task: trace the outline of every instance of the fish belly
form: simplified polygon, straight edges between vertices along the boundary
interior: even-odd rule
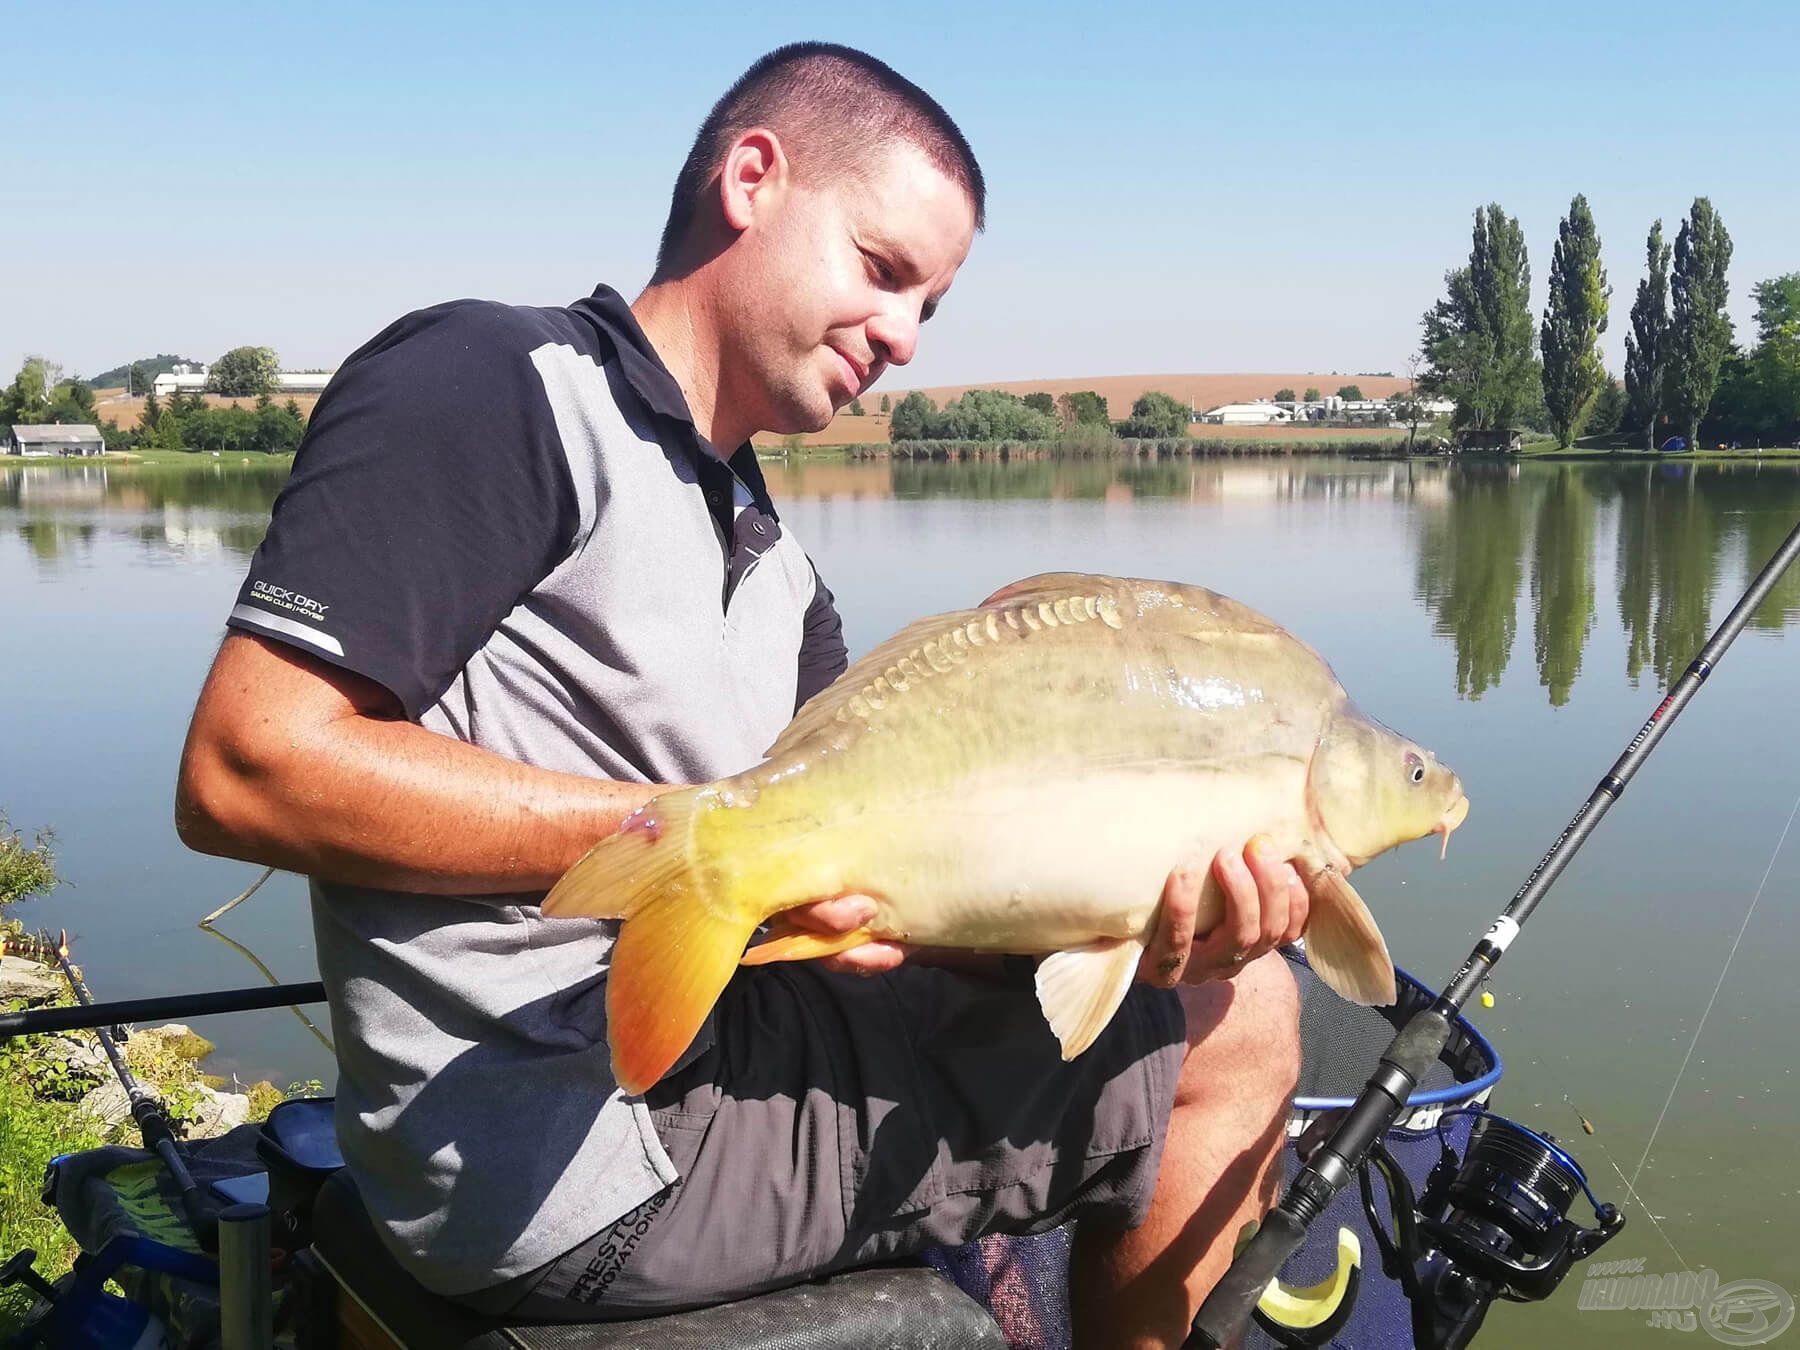
[[[845,886],[877,899],[874,933],[919,944],[1019,952],[1058,951],[1104,938],[1144,935],[1154,918],[1168,873],[1187,862],[1205,869],[1221,848],[1239,846],[1253,833],[1269,833],[1286,850],[1297,852],[1303,841],[1304,772],[1296,765],[1287,773],[1265,761],[1256,774],[1175,768],[1107,770],[1048,784],[1017,775],[975,777],[936,797],[867,811],[834,841],[816,838],[818,846],[840,848]],[[1216,923],[1223,900],[1208,870],[1197,922],[1201,932]]]

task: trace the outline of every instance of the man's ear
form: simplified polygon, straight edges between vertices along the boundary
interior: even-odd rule
[[[756,127],[743,132],[732,142],[725,155],[719,182],[720,205],[723,218],[731,230],[741,233],[749,228],[759,210],[766,210],[788,185],[790,167],[780,140],[771,129]]]

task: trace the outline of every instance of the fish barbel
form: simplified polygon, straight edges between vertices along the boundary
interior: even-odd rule
[[[866,655],[800,710],[759,765],[734,777],[657,796],[567,872],[542,903],[545,914],[623,919],[608,971],[608,1026],[616,1082],[633,1095],[653,1085],[689,1046],[737,965],[823,956],[874,940],[1046,956],[1037,969],[1038,998],[1067,1060],[1088,1048],[1128,992],[1172,870],[1264,833],[1297,868],[1310,893],[1307,945],[1312,967],[1342,996],[1366,1004],[1394,1001],[1394,972],[1384,941],[1345,873],[1391,846],[1460,825],[1469,807],[1458,777],[1427,751],[1358,712],[1318,653],[1257,612],[1202,587],[1095,575],[1047,574],[1011,585],[977,608],[921,619]],[[855,893],[873,897],[877,913],[865,927],[839,937],[808,933],[778,916],[803,902]],[[1224,897],[1208,868],[1196,920],[1202,933],[1220,919]],[[765,922],[774,936],[744,950]]]

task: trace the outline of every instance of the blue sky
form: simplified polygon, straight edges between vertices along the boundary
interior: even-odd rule
[[[1497,199],[1525,225],[1540,307],[1558,218],[1579,190],[1593,205],[1614,290],[1615,321],[1603,344],[1616,371],[1650,220],[1673,228],[1697,193],[1712,197],[1735,241],[1732,309],[1746,333],[1753,281],[1800,268],[1800,135],[1794,65],[1800,10],[1792,1],[1336,5],[963,4],[843,8],[767,4],[605,4],[31,5],[9,13],[0,109],[13,191],[0,218],[0,379],[33,351],[85,372],[157,350],[210,358],[240,342],[274,345],[288,366],[330,366],[402,311],[460,295],[561,304],[604,280],[632,294],[645,278],[674,172],[705,109],[751,59],[781,42],[812,36],[862,45],[935,93],[969,134],[991,183],[990,222],[911,368],[890,374],[889,385],[1150,371],[1399,370],[1446,269],[1465,259],[1474,207]]]

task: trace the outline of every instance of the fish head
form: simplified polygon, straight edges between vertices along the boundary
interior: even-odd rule
[[[1389,849],[1434,832],[1443,836],[1445,849],[1451,832],[1465,820],[1470,805],[1458,776],[1431,752],[1345,704],[1329,722],[1313,760],[1308,785],[1314,816],[1328,838],[1355,866]]]

